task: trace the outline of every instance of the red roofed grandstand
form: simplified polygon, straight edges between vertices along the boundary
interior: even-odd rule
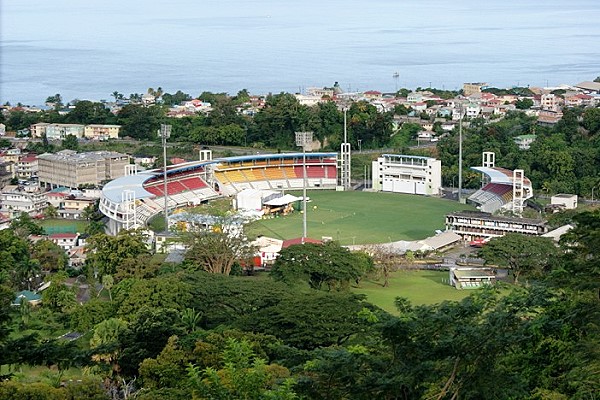
[[[193,205],[222,196],[231,196],[245,189],[301,189],[303,185],[303,153],[286,153],[284,154],[269,154],[233,157],[204,161],[189,162],[168,167],[166,187],[167,205],[170,210]],[[114,180],[103,187],[99,210],[109,218],[108,232],[115,235],[119,230],[143,226],[148,222],[151,217],[163,211],[165,200],[165,185],[163,169],[156,169],[122,177]],[[337,184],[337,153],[306,153],[306,165],[307,189],[334,189]]]
[[[493,213],[501,209],[513,209],[515,201],[523,201],[533,196],[531,183],[529,179],[522,177],[522,186],[517,172],[502,168],[494,167],[472,167],[472,169],[483,174],[487,177],[488,183],[467,198],[467,202],[474,205],[480,210],[484,212]],[[515,193],[522,194],[522,200],[518,195],[515,199]]]

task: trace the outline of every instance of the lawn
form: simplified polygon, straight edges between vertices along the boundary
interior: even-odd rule
[[[402,270],[392,273],[390,278],[388,287],[382,287],[383,280],[378,281],[366,280],[361,281],[360,287],[355,287],[351,290],[356,293],[368,295],[366,300],[393,314],[398,314],[394,304],[395,297],[404,297],[411,301],[412,305],[434,304],[447,300],[452,300],[459,301],[471,294],[474,290],[457,290],[443,281],[448,279],[448,271],[442,271],[412,270],[407,271]]]
[[[47,234],[62,233],[83,233],[88,225],[88,222],[83,220],[52,219],[51,219],[45,219],[40,221],[40,225],[43,227]]]
[[[473,208],[453,201],[430,197],[389,193],[359,192],[311,191],[306,194],[311,198],[307,208],[307,226],[308,236],[314,238],[330,237],[344,245],[354,244],[381,243],[402,240],[419,240],[434,235],[436,229],[444,229],[445,215],[450,212]],[[261,235],[284,239],[294,238],[302,236],[302,212],[296,212],[287,216],[274,217],[254,222],[247,226],[246,231],[249,237]],[[296,195],[302,194],[291,192]]]

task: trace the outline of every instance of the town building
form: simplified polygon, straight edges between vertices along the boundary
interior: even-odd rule
[[[48,236],[48,239],[60,247],[66,252],[77,246],[78,239],[79,235],[78,233],[56,233]]]
[[[388,154],[384,154],[372,163],[372,174],[373,190],[390,192],[438,196],[441,191],[441,161],[433,158],[417,156]]]
[[[106,151],[79,153],[69,150],[64,150],[54,154],[45,153],[38,156],[38,168],[39,182],[40,186],[49,188],[64,187],[75,189],[85,185],[94,186],[98,186],[105,182],[125,175],[125,166],[129,164],[129,156],[121,153]]]
[[[463,86],[463,96],[468,97],[476,93],[481,93],[483,89],[485,89],[488,85],[487,83],[477,82],[475,83],[464,83]]]
[[[45,193],[41,192],[37,187],[33,186],[29,187],[13,185],[8,185],[0,193],[0,212],[6,215],[10,218],[14,218],[18,216],[22,213],[26,213],[32,216],[40,215],[48,203]]]
[[[83,212],[88,206],[93,206],[96,200],[91,198],[75,197],[69,196],[63,199],[61,208],[58,212],[61,218],[68,219],[80,219]]]
[[[92,124],[90,125],[86,125],[83,134],[84,138],[95,140],[99,140],[118,139],[121,125],[106,125]]]
[[[16,175],[18,179],[28,180],[37,177],[38,171],[38,164],[37,155],[33,154],[24,155],[19,157],[18,161],[16,165]]]
[[[530,145],[536,140],[536,135],[534,134],[529,134],[525,135],[520,135],[513,138],[514,141],[518,146],[520,150],[526,150],[530,149]]]
[[[483,212],[475,211],[460,211],[446,215],[446,229],[451,230],[460,235],[465,241],[472,241],[477,239],[497,237],[503,236],[508,233],[518,233],[538,236],[546,233],[548,229],[544,221],[532,219],[498,216]]]
[[[66,136],[71,135],[79,138],[83,137],[84,129],[84,125],[78,124],[50,124],[46,126],[45,134],[48,140],[65,140]]]

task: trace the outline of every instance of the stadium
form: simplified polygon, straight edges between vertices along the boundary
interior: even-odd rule
[[[197,204],[221,197],[233,196],[245,189],[274,190],[302,189],[304,178],[303,157],[306,156],[306,189],[336,189],[338,182],[338,162],[337,153],[310,152],[312,153],[294,153],[266,154],[209,159],[168,166],[166,173],[166,194],[163,168],[139,172],[130,168],[126,170],[126,175],[107,183],[102,190],[99,207],[101,212],[108,217],[107,233],[114,235],[123,229],[131,229],[145,226],[151,218],[164,210],[166,199],[168,211]]]

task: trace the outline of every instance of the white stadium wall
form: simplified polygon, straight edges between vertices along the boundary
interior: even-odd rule
[[[373,189],[377,191],[423,195],[437,196],[441,194],[441,161],[433,158],[427,157],[388,154],[384,154],[376,160],[372,162],[372,175]]]

